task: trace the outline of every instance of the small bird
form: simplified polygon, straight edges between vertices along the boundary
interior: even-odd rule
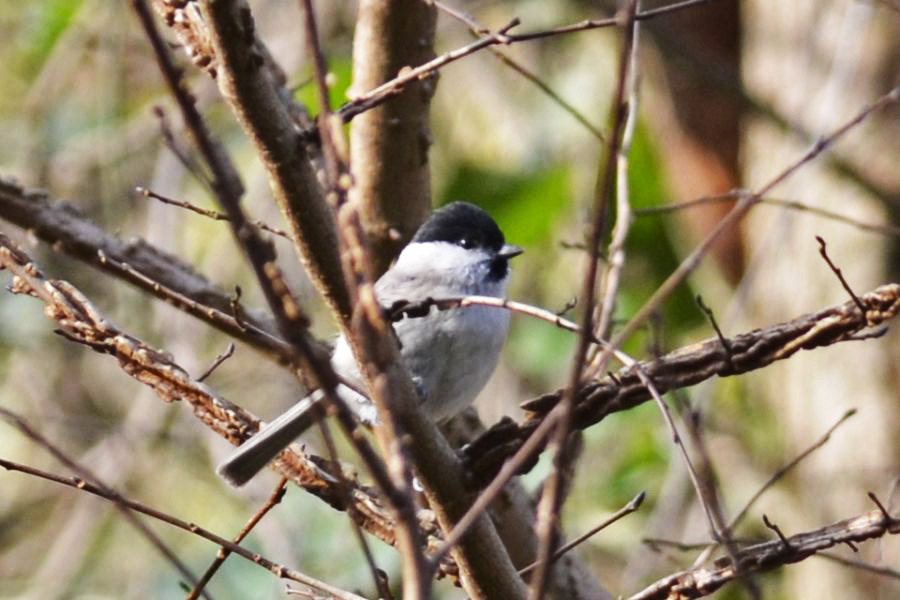
[[[381,306],[389,308],[402,301],[417,303],[428,299],[453,298],[471,295],[505,297],[509,273],[509,260],[523,252],[520,247],[508,244],[495,221],[481,208],[465,202],[455,202],[435,211],[404,248],[394,264],[375,284],[375,294]],[[482,306],[471,306],[440,311],[431,309],[426,316],[403,319],[394,324],[402,360],[412,378],[426,414],[437,423],[446,421],[470,405],[494,371],[508,331],[509,315],[505,309]],[[244,443],[218,467],[218,473],[235,486],[242,486],[320,417],[323,393],[316,391],[297,403]],[[364,383],[348,342],[342,335],[338,339],[330,362],[338,376],[350,385],[339,385],[336,391],[359,416],[362,422],[377,425],[375,409],[370,400],[352,389],[364,389]]]

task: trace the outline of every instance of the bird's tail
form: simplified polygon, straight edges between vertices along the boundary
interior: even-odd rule
[[[267,424],[239,447],[218,466],[217,473],[234,486],[242,486],[254,476],[302,433],[324,415],[320,392],[316,392],[296,404],[273,421]]]

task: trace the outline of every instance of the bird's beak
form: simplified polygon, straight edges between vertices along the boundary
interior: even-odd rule
[[[523,253],[524,251],[522,248],[516,245],[509,244],[505,244],[498,253],[498,257],[506,259],[510,259]]]

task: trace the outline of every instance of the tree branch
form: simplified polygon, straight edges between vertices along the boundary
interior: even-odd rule
[[[82,214],[73,206],[61,201],[51,201],[45,192],[25,188],[12,180],[0,177],[0,217],[30,232],[54,249],[123,280],[171,304],[222,331],[283,362],[289,361],[290,347],[277,336],[272,319],[260,310],[241,307],[234,297],[208,281],[180,258],[162,251],[138,237],[125,241],[105,231]]]
[[[350,134],[351,161],[355,181],[351,193],[360,208],[363,228],[367,235],[375,274],[382,274],[429,213],[431,207],[430,170],[428,155],[431,138],[428,124],[430,103],[437,81],[436,77],[428,77],[411,83],[391,101],[361,115],[354,122]],[[359,4],[353,47],[353,90],[371,90],[392,78],[405,66],[422,64],[434,58],[433,46],[437,11],[429,3],[418,0],[362,0]]]
[[[575,397],[573,427],[583,429],[597,423],[610,414],[632,408],[650,399],[650,394],[638,375],[636,368],[641,368],[653,382],[660,393],[691,386],[717,375],[723,377],[735,375],[762,368],[776,361],[788,358],[796,352],[856,339],[860,332],[889,320],[900,312],[900,284],[893,283],[882,286],[859,297],[868,310],[862,315],[855,303],[851,301],[799,317],[791,321],[738,335],[728,339],[731,352],[726,352],[718,336],[674,351],[656,360],[640,362],[637,367],[624,367],[614,375],[588,382],[581,387]],[[520,426],[506,418],[462,450],[464,458],[479,482],[487,482],[498,472],[504,461],[518,449],[560,400],[563,392],[559,390],[523,403],[522,407],[529,413]],[[533,464],[527,464],[523,471],[529,470]]]
[[[207,72],[216,79],[220,90],[257,152],[269,177],[270,187],[291,231],[297,253],[315,285],[329,303],[344,327],[351,311],[349,298],[344,284],[332,212],[325,201],[284,96],[283,81],[273,75],[273,63],[255,33],[252,14],[244,0],[218,0],[199,3],[200,13],[192,2],[181,9],[173,9],[162,0],[154,0],[157,11],[172,15],[165,23],[176,28],[182,38],[192,40],[187,46],[189,53],[200,52]]]
[[[900,519],[891,517],[879,509],[821,528],[789,537],[759,544],[738,550],[736,554],[740,569],[734,569],[734,563],[726,558],[720,559],[709,567],[700,567],[672,574],[632,596],[627,600],[663,600],[669,598],[695,598],[708,595],[734,579],[738,570],[742,575],[764,572],[784,565],[801,561],[821,551],[839,544],[853,543],[900,533]]]

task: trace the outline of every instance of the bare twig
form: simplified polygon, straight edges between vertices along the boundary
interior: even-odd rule
[[[853,301],[864,315],[865,313],[865,307],[856,295],[844,277],[842,271],[831,260],[827,252],[827,246],[825,240],[819,236],[815,236],[817,241],[819,244],[819,252],[822,257],[836,276]]]
[[[746,503],[742,509],[738,512],[728,525],[727,529],[732,532],[745,516],[758,499],[773,485],[787,473],[812,453],[826,444],[829,440],[833,432],[849,418],[857,413],[855,408],[845,412],[838,421],[831,426],[816,442],[807,448],[788,463],[774,472],[770,478],[753,495]]]
[[[345,122],[352,120],[355,116],[380,104],[400,92],[407,83],[428,77],[448,64],[491,46],[504,45],[600,28],[620,26],[623,22],[619,15],[611,18],[596,20],[586,20],[574,24],[546,30],[517,34],[511,33],[511,29],[519,25],[519,19],[515,18],[495,32],[480,32],[483,37],[469,44],[446,53],[426,63],[411,69],[404,69],[393,79],[365,93],[361,94],[340,108],[337,112]],[[677,11],[687,9],[710,2],[712,0],[686,0],[663,7],[638,13],[634,18],[638,21],[645,20]]]
[[[217,357],[204,373],[197,377],[196,381],[202,382],[210,376],[222,363],[233,355],[235,351],[235,346],[233,342],[229,342],[228,346],[224,352]]]
[[[228,215],[218,211],[203,208],[185,201],[182,201],[167,197],[151,190],[139,186],[134,189],[139,195],[157,200],[165,204],[182,208],[213,220],[224,221],[228,221]],[[291,239],[288,233],[281,229],[269,225],[259,220],[249,222],[252,226],[289,240]]]
[[[575,395],[581,383],[592,338],[599,256],[599,248],[604,237],[609,207],[613,192],[617,160],[627,117],[626,95],[633,56],[632,47],[635,40],[637,0],[631,0],[623,10],[623,30],[616,89],[614,94],[611,132],[600,167],[594,200],[594,212],[589,244],[590,257],[583,280],[582,297],[583,319],[568,385],[564,392],[559,405],[560,415],[551,440],[554,451],[554,470],[545,484],[538,506],[536,530],[540,541],[535,570],[530,582],[529,599],[534,600],[542,599],[548,579],[551,558],[555,551],[558,535],[558,522],[563,499],[564,477],[570,458],[568,450],[568,439],[572,424],[572,410]]]
[[[561,547],[556,551],[551,559],[551,563],[553,563],[565,554],[607,527],[624,517],[638,510],[643,502],[646,493],[642,491],[627,504],[608,518],[587,532],[579,536]],[[532,570],[538,564],[535,562],[519,570],[519,574],[524,576]]]
[[[816,556],[827,559],[840,564],[853,568],[861,570],[896,579],[900,579],[900,570],[886,566],[874,565],[866,562],[850,559],[831,552],[818,552]]]
[[[886,517],[882,511],[874,510],[867,513],[822,528],[785,538],[763,543],[740,549],[737,554],[737,559],[742,566],[741,573],[752,574],[767,571],[788,564],[797,562],[839,544],[856,543],[900,532],[900,519]],[[699,567],[670,575],[629,598],[629,600],[661,600],[669,598],[696,598],[710,594],[735,578],[736,570],[730,559],[707,567]]]
[[[600,141],[604,141],[605,137],[598,127],[594,124],[574,106],[564,99],[543,80],[519,62],[513,59],[495,47],[490,47],[489,51],[505,65],[518,73],[527,80],[536,86],[556,104],[571,116]],[[490,33],[490,30],[476,22],[471,16],[439,0],[435,0],[434,5],[440,10],[461,22],[469,28],[471,34],[476,37]]]
[[[282,478],[269,497],[233,539],[234,544],[239,544],[269,511],[280,503],[286,491],[287,478]],[[232,552],[228,549],[223,547],[218,550],[215,560],[209,566],[204,574],[188,595],[185,600],[195,600]]]
[[[771,197],[762,197],[758,203],[765,205],[777,206],[801,212],[805,212],[867,231],[889,236],[900,236],[900,227],[887,224],[877,224],[866,222],[822,208],[797,201]],[[664,214],[705,205],[723,202],[730,202],[745,192],[737,190],[724,194],[703,197],[683,202],[662,205],[637,209],[633,210],[636,217]]]
[[[128,510],[141,513],[212,542],[243,558],[261,566],[279,577],[289,579],[327,593],[341,600],[366,600],[359,596],[343,590],[290,568],[273,562],[243,547],[194,524],[126,498],[116,493],[77,477],[67,478],[6,460],[0,458],[0,466],[9,470],[18,471],[83,491],[125,506]]]
[[[594,328],[595,338],[608,339],[613,323],[613,319],[622,271],[625,265],[625,244],[633,219],[628,182],[628,159],[637,119],[639,70],[640,28],[635,25],[634,40],[630,49],[630,58],[631,66],[626,79],[625,120],[621,143],[615,157],[616,219],[611,240],[606,253],[606,271],[603,278],[602,291],[603,296],[597,307]],[[595,346],[586,373],[590,376],[605,370],[606,359],[597,356]],[[595,362],[593,358],[602,358]],[[637,10],[641,9],[638,2]]]
[[[128,503],[118,492],[107,486],[93,473],[86,467],[80,464],[28,424],[23,418],[11,411],[0,407],[0,416],[6,420],[27,437],[45,449],[61,463],[77,474],[79,478],[73,478],[73,487],[90,486],[98,490],[98,494],[110,499],[126,520],[134,526],[157,550],[162,556],[172,564],[191,585],[196,585],[197,581],[196,577],[174,552],[142,521],[133,513]],[[16,465],[7,461],[2,461],[2,466],[8,469],[22,470]],[[208,595],[203,594],[207,599],[212,600]]]

